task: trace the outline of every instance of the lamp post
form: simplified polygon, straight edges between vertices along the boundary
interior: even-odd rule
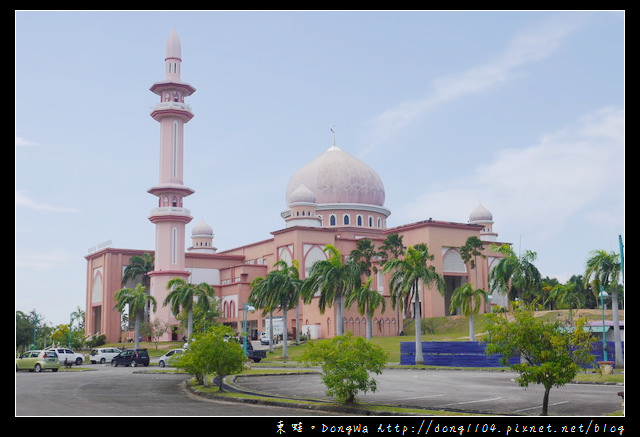
[[[601,286],[600,298],[601,302],[602,314],[602,326],[603,328],[602,333],[603,353],[604,361],[608,361],[607,347],[606,334],[605,322],[604,299],[606,297],[608,297],[608,293],[603,289],[605,288]]]
[[[244,337],[243,346],[245,356],[248,356],[248,344],[249,338],[248,340],[247,323],[247,312],[250,311],[255,311],[255,307],[247,303],[243,303],[243,333]]]
[[[73,314],[70,315],[69,333],[69,349],[71,349],[71,332],[73,320]]]

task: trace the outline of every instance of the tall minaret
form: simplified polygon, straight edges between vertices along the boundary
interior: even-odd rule
[[[195,191],[183,185],[184,126],[193,116],[190,106],[184,102],[184,98],[195,92],[195,88],[180,80],[181,58],[181,47],[178,35],[174,29],[170,35],[166,47],[165,70],[166,80],[152,84],[150,90],[160,96],[160,102],[153,107],[151,115],[160,125],[159,183],[147,191],[158,197],[158,206],[150,211],[149,220],[156,225],[155,260],[154,271],[150,273],[150,293],[157,301],[157,311],[151,315],[151,321],[155,320],[176,322],[170,311],[170,306],[162,306],[168,293],[167,284],[171,279],[178,277],[187,281],[190,274],[185,267],[185,225],[192,220],[189,210],[183,207],[183,199]]]

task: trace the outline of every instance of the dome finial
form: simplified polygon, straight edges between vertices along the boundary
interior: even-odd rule
[[[333,146],[337,145],[335,143],[335,131],[334,129],[335,125],[332,125],[330,129],[331,133],[332,131],[332,135],[333,139],[332,137],[333,142],[332,144]]]

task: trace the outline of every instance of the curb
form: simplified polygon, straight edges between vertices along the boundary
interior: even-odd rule
[[[306,410],[323,411],[344,414],[363,416],[420,416],[419,408],[412,408],[412,413],[405,413],[401,411],[396,411],[390,412],[368,408],[366,404],[350,405],[342,405],[338,404],[334,401],[330,401],[318,399],[290,398],[257,392],[253,392],[243,389],[234,382],[239,375],[232,375],[224,379],[223,383],[223,387],[230,392],[243,394],[256,397],[255,398],[229,397],[213,393],[206,393],[202,392],[190,384],[189,381],[185,381],[185,389],[195,395],[211,399],[242,403],[268,405]],[[387,405],[377,405],[367,404],[372,407],[392,407]],[[258,377],[263,375],[243,375],[243,377]],[[284,374],[300,374],[301,372],[282,373]],[[394,406],[391,408],[402,409],[402,406]],[[313,374],[318,372],[309,371],[304,373]],[[424,415],[432,416],[433,414],[424,413]]]

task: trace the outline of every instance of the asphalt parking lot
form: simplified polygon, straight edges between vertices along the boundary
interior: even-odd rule
[[[490,414],[536,416],[542,412],[543,388],[536,384],[526,388],[520,387],[514,380],[517,374],[507,371],[421,370],[387,369],[382,374],[374,376],[378,383],[378,390],[374,393],[360,394],[358,402],[411,407],[475,414]],[[618,385],[586,384],[568,384],[550,391],[549,416],[599,416],[614,413],[622,409],[622,400],[617,394],[624,389]],[[254,392],[294,399],[328,399],[319,374],[292,374],[281,375],[241,376],[234,379],[238,387]]]

